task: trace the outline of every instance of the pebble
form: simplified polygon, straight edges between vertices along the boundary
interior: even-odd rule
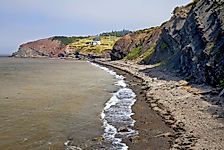
[[[138,136],[132,136],[134,137],[130,137],[129,140],[133,143],[138,143],[139,140],[140,142],[140,137]]]
[[[168,123],[174,129],[175,133],[175,144],[173,144],[171,149],[220,149],[224,147],[223,138],[224,130],[216,127],[221,123],[215,118],[211,115],[214,114],[209,112],[208,111],[209,102],[214,101],[214,103],[217,102],[217,105],[221,105],[220,100],[215,100],[214,96],[206,95],[202,95],[198,93],[196,88],[189,86],[188,82],[183,80],[177,81],[168,81],[162,80],[155,78],[150,78],[149,76],[141,75],[143,79],[149,81],[148,86],[150,85],[150,89],[148,90],[146,94],[148,98],[146,102],[150,104],[154,103],[152,109],[160,114],[164,118],[164,122]],[[134,69],[138,73],[138,71],[132,67],[125,67],[121,68],[130,71],[132,74]],[[199,120],[197,112],[201,109],[200,119]],[[187,93],[189,99],[183,98]],[[158,107],[158,99],[162,100]],[[176,120],[180,120],[184,122],[176,123]],[[217,93],[216,92],[217,96],[222,93]],[[204,142],[206,138],[209,141]],[[119,67],[119,63],[122,63],[122,61],[117,64]],[[214,142],[207,142],[214,140]],[[163,105],[162,108],[160,105]],[[166,110],[168,113],[167,115]]]

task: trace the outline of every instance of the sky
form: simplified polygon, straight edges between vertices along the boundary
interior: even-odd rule
[[[180,6],[189,3],[191,0],[0,0],[0,54],[10,54],[18,49],[19,45],[26,42],[57,35],[69,36],[90,35],[95,35],[107,31],[128,29],[129,30],[135,30],[147,28],[160,25],[163,22],[169,19],[173,10],[176,6]]]

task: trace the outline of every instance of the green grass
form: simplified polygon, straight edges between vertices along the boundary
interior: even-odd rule
[[[61,42],[63,45],[67,45],[76,41],[80,39],[87,38],[85,37],[69,37],[59,36],[55,36],[55,38],[54,36],[52,40],[56,40],[61,41]]]
[[[164,49],[168,48],[168,44],[164,42],[165,43],[162,43],[161,47],[159,48]]]
[[[161,27],[152,27],[148,29],[138,30],[133,33],[138,34],[144,33],[148,34],[155,30],[159,29]]]
[[[156,47],[156,44],[152,44],[152,46],[144,53],[142,55],[143,60],[147,59],[151,59],[150,58],[154,52]]]
[[[223,88],[224,88],[224,79],[220,80],[219,86]]]
[[[115,43],[119,38],[120,37],[110,36],[100,36],[101,41],[101,45],[95,45],[95,46],[90,44],[93,40],[95,37],[96,36],[92,36],[90,37],[82,38],[77,40],[72,43],[69,44],[69,47],[75,51],[78,51],[83,54],[97,54],[99,55],[112,49]]]
[[[135,48],[130,52],[129,52],[127,56],[126,55],[125,59],[130,60],[136,59],[139,55],[140,56],[141,51],[142,47],[140,46]]]

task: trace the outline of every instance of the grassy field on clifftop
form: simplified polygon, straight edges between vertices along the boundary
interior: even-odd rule
[[[106,35],[104,36],[96,36],[78,37],[69,37],[57,36],[53,38],[53,40],[57,40],[61,42],[64,46],[68,46],[69,53],[70,52],[78,52],[82,54],[88,54],[101,55],[106,53],[110,51],[113,47],[115,43],[120,37],[114,36]],[[92,42],[97,38],[99,39],[101,44],[97,45],[92,44]]]
[[[84,54],[97,54],[99,55],[109,51],[113,48],[114,43],[119,39],[119,37],[111,36],[99,36],[101,43],[100,45],[92,45],[91,42],[97,37],[93,36],[89,36],[91,37],[82,38],[77,40],[72,43],[69,44],[69,47],[75,51],[77,51]]]

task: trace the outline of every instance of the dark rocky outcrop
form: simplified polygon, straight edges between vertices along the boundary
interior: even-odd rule
[[[137,59],[140,64],[165,64],[165,67],[174,70],[187,79],[193,81],[202,83],[206,82],[214,86],[224,82],[224,10],[224,1],[196,0],[186,6],[174,8],[173,15],[170,20],[162,24],[160,27],[152,29],[147,33],[139,32],[135,32],[120,39],[115,45],[111,53],[112,59],[113,60],[125,58],[126,60],[130,56],[137,55],[137,57],[130,57]],[[139,36],[142,38],[135,38]]]
[[[52,57],[57,57],[62,55],[66,55],[64,54],[65,48],[66,48],[64,44],[60,43],[62,42],[53,38],[46,38],[48,39],[43,39],[32,42],[31,42],[24,44],[20,45],[19,50],[16,52],[12,54],[12,56],[17,57]]]

